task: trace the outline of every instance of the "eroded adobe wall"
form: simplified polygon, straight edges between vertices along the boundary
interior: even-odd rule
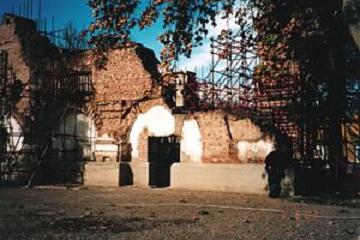
[[[25,130],[31,128],[30,124],[26,119],[31,119],[30,102],[30,92],[36,90],[43,88],[49,84],[52,79],[49,76],[49,72],[59,71],[64,65],[64,60],[59,49],[52,45],[47,38],[40,35],[37,31],[34,21],[24,18],[9,14],[4,14],[0,28],[0,49],[8,51],[9,75],[17,82],[22,84],[21,91],[19,97],[16,101],[15,106],[12,110],[14,115]]]
[[[38,160],[38,146],[47,147],[47,149],[54,148],[54,151],[49,151],[45,153],[46,159],[42,164],[43,169],[47,163],[53,169],[61,170],[69,164],[65,161],[58,161],[51,152],[56,152],[56,148],[51,145],[51,140],[48,133],[55,129],[57,124],[61,124],[61,117],[65,116],[66,102],[59,100],[54,100],[54,96],[52,91],[52,84],[58,74],[65,73],[69,66],[66,63],[62,50],[51,44],[48,38],[43,36],[37,31],[35,22],[31,20],[9,14],[3,16],[0,28],[0,49],[8,51],[8,73],[9,79],[8,86],[12,95],[8,97],[11,109],[11,119],[16,119],[16,124],[12,122],[13,136],[21,136],[21,141],[14,141],[9,145],[14,145],[19,157],[14,158],[16,163],[11,166],[7,178],[20,182],[27,181],[32,171],[37,168]],[[53,171],[47,175],[54,175]],[[65,174],[65,171],[60,173]]]
[[[96,125],[98,137],[104,136],[108,136],[121,144],[121,157],[122,161],[126,161],[130,160],[131,149],[129,137],[131,128],[137,116],[149,110],[152,106],[165,104],[161,96],[161,90],[159,85],[160,77],[157,67],[158,62],[153,51],[144,47],[140,44],[133,44],[132,46],[111,51],[108,55],[108,61],[104,68],[99,69],[94,66],[94,56],[91,51],[82,54],[82,61],[83,68],[90,69],[92,73],[93,84],[95,91],[94,98],[89,105]]]
[[[202,162],[209,163],[236,163],[259,162],[263,162],[266,156],[273,148],[274,142],[272,138],[265,133],[249,119],[237,119],[233,116],[222,111],[214,111],[212,112],[196,113],[194,116],[199,128],[201,135],[200,141],[196,141],[191,145],[200,145],[195,142],[201,142],[202,146],[202,151],[198,151],[198,155],[201,152],[201,156]]]
[[[235,117],[229,116],[227,120],[232,140],[231,149],[232,154],[231,159],[235,162],[245,163],[250,162],[254,162],[259,163],[263,162],[265,158],[274,148],[274,136],[272,136],[268,133],[264,132],[249,119],[236,119]]]
[[[225,115],[222,111],[215,111],[213,112],[199,113],[195,114],[195,119],[197,120],[202,138],[203,149],[202,162],[229,162],[229,151],[230,139],[229,134],[226,123],[224,119]]]
[[[166,105],[158,103],[160,104],[152,106],[148,111],[139,114],[136,119],[136,120],[132,126],[130,134],[131,153],[132,161],[148,161],[148,136],[163,137],[170,136],[175,133],[175,119],[170,110]]]
[[[113,139],[114,141],[122,144],[121,149],[122,160],[130,160],[131,153],[130,132],[137,118],[157,106],[162,106],[170,112],[161,94],[160,75],[157,69],[158,62],[153,52],[139,44],[135,44],[130,47],[111,51],[108,55],[108,62],[104,69],[95,68],[93,62],[94,58],[90,52],[83,53],[80,60],[83,64],[83,68],[92,71],[92,78],[95,91],[94,98],[88,105],[88,114],[95,122],[97,134],[99,138]],[[243,162],[254,157],[249,154],[239,154],[239,142],[246,142],[253,145],[244,148],[253,148],[254,143],[260,146],[263,135],[259,129],[248,120],[237,120],[230,116],[226,119],[226,114],[221,111],[198,113],[191,115],[180,115],[174,116],[175,124],[174,134],[181,136],[182,146],[182,156],[184,160],[199,162],[224,162],[228,163]],[[0,28],[0,48],[8,50],[18,79],[29,89],[29,83],[31,78],[35,79],[40,86],[46,81],[46,72],[66,65],[60,50],[51,45],[46,38],[38,36],[34,22],[24,19],[11,16],[5,19],[4,23]],[[21,115],[25,116],[30,104],[24,99],[19,101],[16,111]],[[146,135],[139,139],[139,146],[146,149],[147,143]],[[157,133],[147,133],[144,129],[145,135]],[[79,69],[78,65],[73,67]]]
[[[141,45],[135,45],[134,47],[114,50],[109,53],[108,58],[108,62],[104,69],[99,69],[93,68],[93,74],[94,84],[96,88],[96,101],[99,102],[128,101],[140,100],[154,95],[154,91],[158,80],[159,74],[157,70],[157,61],[154,54],[151,50],[145,48]]]
[[[173,115],[170,109],[164,105],[151,105],[152,107],[147,111],[136,116],[135,124],[133,124],[130,133],[130,141],[132,160],[148,161],[148,153],[147,136],[166,136],[175,135],[180,137],[181,149],[181,162],[204,163],[246,163],[250,162],[257,163],[262,163],[269,152],[273,149],[274,141],[265,133],[261,132],[260,128],[253,123],[248,119],[241,119],[237,120],[234,116],[229,115],[222,111],[199,112],[194,114]]]
[[[10,64],[13,68],[13,71],[16,72],[17,78],[24,83],[28,82],[30,78],[30,67],[26,64],[22,48],[22,43],[17,32],[17,26],[14,19],[10,18],[4,17],[2,24],[0,26],[0,49],[7,51],[9,56],[8,60]],[[30,28],[33,27],[30,21],[25,23],[30,24]]]

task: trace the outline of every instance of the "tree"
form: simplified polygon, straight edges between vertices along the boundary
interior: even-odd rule
[[[68,22],[66,25],[62,35],[64,35],[62,37],[64,41],[64,46],[65,48],[70,50],[71,51],[75,51],[86,48],[86,40],[82,32],[78,31],[72,22]]]
[[[164,31],[159,37],[159,41],[165,46],[161,54],[161,59],[166,69],[169,63],[180,55],[190,56],[193,48],[199,45],[208,33],[208,24],[216,25],[215,17],[221,12],[224,16],[234,12],[235,0],[183,0],[179,1],[167,0],[154,0],[145,5],[139,3],[145,1],[133,0],[119,0],[115,1],[109,0],[90,0],[89,4],[93,9],[94,22],[90,25],[90,31],[96,35],[90,40],[99,55],[103,56],[103,53],[112,47],[125,45],[129,40],[130,31],[136,27],[142,29],[151,25],[159,19],[163,22]],[[248,2],[248,0],[240,2]]]
[[[156,21],[162,21],[164,29],[163,33],[159,36],[159,41],[165,46],[161,53],[162,67],[168,69],[171,62],[181,55],[190,56],[193,48],[201,44],[208,33],[209,24],[216,26],[216,17],[220,15],[224,17],[231,15],[235,17],[241,31],[245,34],[250,18],[253,25],[252,33],[243,35],[243,44],[255,48],[260,62],[255,71],[254,79],[258,85],[265,89],[274,84],[281,86],[290,79],[298,79],[299,99],[294,104],[296,113],[303,118],[300,123],[310,136],[306,136],[306,150],[308,155],[312,154],[311,144],[315,144],[317,132],[327,125],[326,140],[332,151],[330,155],[337,161],[341,158],[341,122],[344,114],[345,104],[345,74],[346,70],[345,39],[347,29],[344,24],[343,5],[341,0],[195,0],[153,0],[146,4],[142,1],[136,0],[90,0],[89,4],[93,9],[94,20],[89,29],[93,34],[91,42],[95,47],[95,51],[101,60],[106,59],[106,52],[113,47],[126,46],[130,39],[131,30],[137,28],[142,29],[151,25]],[[219,38],[226,37],[230,32],[223,31]],[[357,9],[356,5],[348,11]],[[105,61],[99,61],[100,67]],[[358,0],[348,0],[354,3]],[[251,14],[246,13],[250,8]]]
[[[171,61],[177,59],[179,55],[190,57],[193,47],[200,45],[208,33],[209,24],[216,26],[216,18],[219,14],[223,17],[234,16],[241,29],[245,30],[250,18],[254,25],[255,31],[246,37],[244,44],[251,45],[256,45],[259,50],[258,53],[263,60],[263,64],[268,71],[271,67],[275,67],[274,72],[289,72],[281,69],[283,67],[288,68],[289,63],[279,65],[279,61],[288,60],[302,52],[301,47],[305,38],[310,39],[312,35],[327,31],[326,21],[335,10],[334,5],[338,0],[326,1],[322,0],[317,2],[306,0],[302,1],[290,0],[285,1],[277,0],[153,0],[148,2],[137,0],[90,0],[89,5],[93,10],[93,21],[88,29],[93,35],[90,42],[95,48],[98,57],[106,57],[106,52],[113,47],[126,46],[130,39],[131,29],[143,29],[151,25],[156,21],[162,21],[164,29],[158,39],[165,46],[160,55],[164,68],[168,68]],[[252,13],[249,17],[247,9],[251,9]]]

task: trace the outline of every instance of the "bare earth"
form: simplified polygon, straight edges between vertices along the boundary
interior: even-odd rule
[[[360,240],[360,205],[354,204],[351,209],[343,206],[337,206],[297,203],[288,199],[268,199],[267,196],[249,195],[234,193],[208,192],[167,189],[147,189],[134,187],[116,188],[40,188],[32,189],[10,188],[0,188],[0,240],[14,239],[18,240],[25,239],[137,239],[241,239],[347,239]]]

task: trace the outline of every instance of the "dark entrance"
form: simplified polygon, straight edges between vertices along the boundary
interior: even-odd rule
[[[170,171],[171,165],[175,162],[180,162],[180,137],[174,136],[162,137],[148,137],[148,159],[150,164],[149,169],[149,185],[156,187],[166,187],[170,186]]]

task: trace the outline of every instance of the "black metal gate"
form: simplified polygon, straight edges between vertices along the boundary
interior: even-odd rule
[[[175,162],[180,162],[180,138],[176,136],[170,136],[166,137],[148,137],[148,159],[150,164],[149,169],[149,185],[155,187],[166,187],[170,186],[170,171],[171,165]]]

